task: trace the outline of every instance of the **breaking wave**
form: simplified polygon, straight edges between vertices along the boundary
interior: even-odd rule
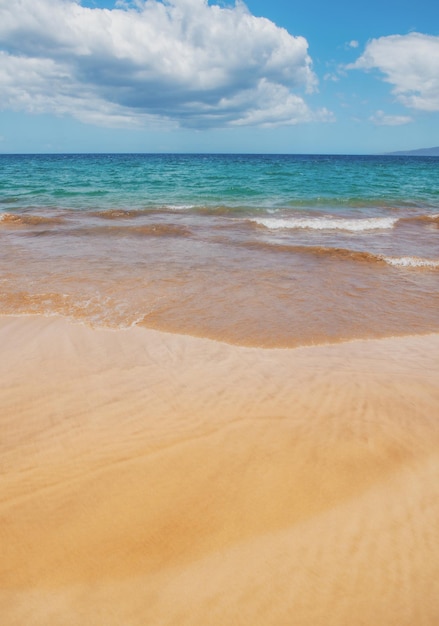
[[[395,267],[412,268],[439,269],[439,260],[421,258],[417,257],[386,257],[382,256],[383,260],[388,264]]]
[[[340,230],[354,232],[359,232],[394,228],[398,218],[383,217],[363,218],[354,219],[346,218],[324,217],[315,217],[275,218],[266,218],[254,217],[250,221],[271,230],[284,229],[300,229],[323,230]]]
[[[278,244],[266,242],[251,241],[241,245],[249,249],[271,252],[274,253],[310,255],[317,257],[321,257],[373,264],[390,265],[394,267],[409,268],[434,269],[439,269],[439,260],[414,257],[390,257],[383,255],[365,251],[361,251],[338,247],[324,246],[311,246]]]

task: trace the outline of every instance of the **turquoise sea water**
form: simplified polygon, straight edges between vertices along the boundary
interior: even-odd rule
[[[122,208],[141,209],[153,207],[193,205],[207,207],[253,208],[260,211],[277,209],[312,208],[339,211],[347,208],[372,210],[398,206],[439,210],[439,157],[264,155],[172,155],[101,154],[97,155],[0,155],[0,206],[20,209],[28,207],[57,207],[67,209]]]
[[[139,324],[249,344],[286,346],[352,338],[439,330],[439,157],[242,155],[109,155],[0,155],[0,313],[59,313],[98,325],[123,326]]]

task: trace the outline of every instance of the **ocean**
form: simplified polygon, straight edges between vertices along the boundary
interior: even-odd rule
[[[67,155],[0,155],[0,314],[58,314],[99,327],[124,328],[139,325],[166,331],[196,335],[247,346],[290,347],[355,339],[435,332],[439,330],[439,157],[285,155],[71,154]]]

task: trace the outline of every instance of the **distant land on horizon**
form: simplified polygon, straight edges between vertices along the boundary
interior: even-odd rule
[[[399,151],[388,153],[386,154],[390,155],[413,156],[439,156],[439,145],[438,147],[426,148],[419,149],[413,150]]]

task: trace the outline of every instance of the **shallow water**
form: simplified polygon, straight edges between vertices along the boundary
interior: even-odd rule
[[[57,313],[98,325],[124,328],[136,324],[219,339],[247,345],[290,346],[354,338],[437,331],[439,327],[439,159],[432,157],[376,157],[231,155],[0,155],[0,313]]]

